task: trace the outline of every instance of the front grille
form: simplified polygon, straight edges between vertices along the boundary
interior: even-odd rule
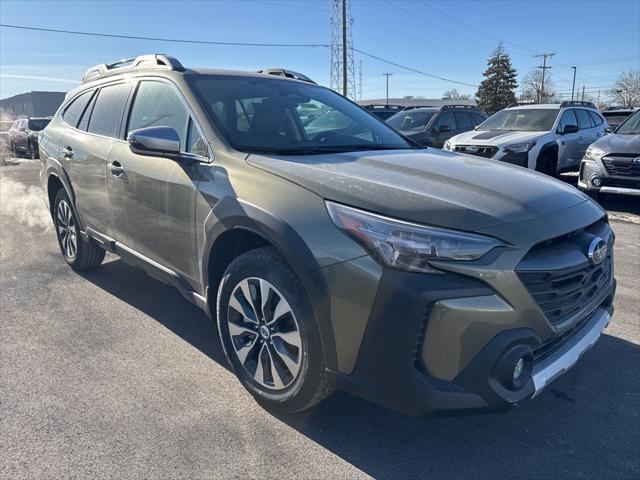
[[[607,224],[602,221],[592,226],[537,245],[531,249],[517,268],[517,274],[550,323],[554,325],[560,324],[589,307],[611,284],[613,256],[613,236]],[[586,247],[596,234],[607,241],[608,253],[604,261],[598,265],[593,264],[587,259]]]
[[[585,326],[597,311],[595,311],[590,315],[581,320],[570,328],[565,331],[561,334],[543,343],[534,349],[533,350],[533,357],[535,363],[539,362],[551,355],[560,348]]]
[[[602,186],[606,186],[619,188],[623,188],[640,189],[640,177],[636,178],[619,178],[607,177],[602,179]]]
[[[498,147],[492,146],[487,146],[461,145],[457,145],[453,148],[456,152],[465,153],[473,155],[480,156],[486,158],[490,158],[494,156],[498,151]]]
[[[638,155],[632,154],[611,154],[602,158],[602,161],[608,174],[616,176],[636,177],[640,178],[640,163],[635,163],[633,159],[640,158]]]

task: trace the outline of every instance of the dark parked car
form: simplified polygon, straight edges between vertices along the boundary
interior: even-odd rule
[[[242,384],[264,406],[290,413],[310,408],[338,388],[409,414],[419,415],[444,410],[505,409],[533,398],[573,365],[598,339],[610,318],[615,287],[613,263],[614,236],[602,207],[568,184],[513,165],[415,145],[373,115],[329,89],[300,80],[266,74],[185,68],[174,57],[150,54],[117,66],[101,64],[89,70],[78,88],[71,91],[41,139],[41,181],[46,190],[62,256],[74,271],[99,267],[107,250],[173,286],[211,316],[232,370]],[[328,111],[320,125],[303,125],[297,108],[314,101]],[[583,369],[571,381],[590,375]],[[78,314],[91,316],[77,303]]]
[[[419,144],[438,148],[442,148],[446,140],[458,134],[470,131],[486,120],[487,115],[473,106],[461,105],[446,105],[440,108],[436,107],[430,107],[409,109],[399,112],[387,119],[387,123],[406,137]]]
[[[403,110],[405,107],[397,105],[383,105],[374,104],[370,105],[363,106],[364,109],[373,114],[379,118],[383,120],[387,119],[398,112]]]
[[[52,117],[26,117],[15,120],[7,132],[10,151],[15,154],[23,154],[32,159],[38,158],[38,135],[49,123]]]

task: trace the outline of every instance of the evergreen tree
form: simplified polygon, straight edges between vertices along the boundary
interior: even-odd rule
[[[501,42],[494,51],[487,63],[488,67],[483,74],[485,78],[480,84],[476,94],[478,107],[488,113],[492,114],[506,107],[516,100],[515,92],[517,88],[517,75],[516,70],[512,67],[510,57],[506,52]]]

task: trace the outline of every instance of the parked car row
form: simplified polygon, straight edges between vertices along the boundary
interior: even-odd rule
[[[423,108],[401,111],[387,119],[387,123],[406,137],[419,144],[496,160],[539,171],[548,175],[555,176],[563,172],[580,170],[579,187],[589,192],[601,191],[634,194],[640,194],[640,133],[638,127],[640,111],[616,110],[601,112],[590,102],[571,101],[558,104],[513,105],[500,111],[489,118],[474,107],[449,105],[441,108]],[[607,118],[620,124],[613,130]]]

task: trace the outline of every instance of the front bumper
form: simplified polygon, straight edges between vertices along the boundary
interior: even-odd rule
[[[593,192],[612,193],[640,196],[640,178],[636,176],[613,176],[609,174],[600,161],[586,160],[586,159],[581,162],[578,181],[578,186],[581,190]]]

